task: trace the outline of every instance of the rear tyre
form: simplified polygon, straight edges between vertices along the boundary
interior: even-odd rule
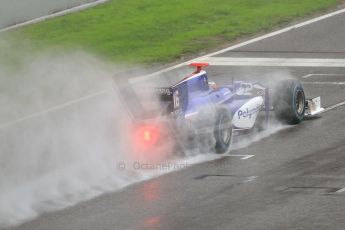
[[[305,110],[305,96],[304,89],[301,83],[297,80],[289,79],[291,80],[285,80],[279,83],[278,87],[275,90],[273,97],[273,105],[275,114],[278,119],[284,123],[289,124],[297,124],[301,122],[304,118]]]
[[[225,109],[219,109],[216,115],[216,119],[214,131],[214,137],[216,142],[215,145],[215,151],[216,153],[221,154],[225,153],[229,151],[232,139],[232,117],[230,113]]]

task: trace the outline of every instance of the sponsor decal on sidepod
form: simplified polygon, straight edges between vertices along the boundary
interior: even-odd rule
[[[235,113],[233,119],[233,125],[238,128],[243,128],[248,129],[253,127],[255,123],[256,118],[258,114],[263,105],[264,101],[262,97],[256,97],[251,99],[246,103],[239,108]]]

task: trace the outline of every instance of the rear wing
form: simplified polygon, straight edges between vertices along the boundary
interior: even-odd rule
[[[155,92],[159,100],[160,101],[165,102],[169,102],[173,101],[173,88],[171,87],[157,87],[159,88],[155,88]]]
[[[205,91],[209,89],[208,80],[207,75],[203,68],[210,65],[207,63],[192,63],[188,65],[197,69],[190,75],[184,78],[174,85],[170,87],[163,87],[155,88],[156,95],[157,95],[160,102],[166,105],[169,104],[168,108],[168,112],[181,113],[185,112],[187,109],[189,98],[189,93],[197,91]]]
[[[182,113],[186,110],[188,103],[188,98],[189,100],[188,93],[187,84],[181,84],[176,86],[168,87],[163,87],[157,88],[155,89],[159,102],[167,106],[168,111],[166,112]]]

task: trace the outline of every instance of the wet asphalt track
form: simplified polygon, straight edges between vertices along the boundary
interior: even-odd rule
[[[165,230],[194,229],[198,230],[207,229],[258,229],[344,229],[345,223],[345,183],[345,105],[322,114],[321,118],[308,120],[297,126],[283,130],[246,148],[232,152],[234,155],[256,155],[246,160],[236,157],[225,157],[219,160],[196,165],[190,168],[131,186],[122,191],[111,193],[58,212],[46,214],[37,219],[12,229],[31,230],[56,230],[65,229],[74,230],[117,229],[122,230],[161,229]],[[288,57],[311,58],[336,58],[340,59],[345,57],[345,13],[325,20],[281,34],[221,55],[219,56],[250,57]],[[324,67],[211,67],[208,75],[220,83],[230,82],[231,76],[244,76],[252,78],[276,71],[289,72],[300,79],[307,75],[311,76],[303,80],[308,96],[321,96],[324,108],[345,101],[345,85],[337,84],[325,84],[321,82],[345,82],[345,69]],[[318,81],[318,84],[309,83]]]
[[[80,5],[86,3],[93,2],[96,0],[57,0],[53,1],[41,0],[26,0],[22,1],[14,0],[0,0],[0,29],[16,24],[20,23],[40,17],[44,16],[63,10]]]

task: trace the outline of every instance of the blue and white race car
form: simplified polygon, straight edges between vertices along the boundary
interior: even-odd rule
[[[189,65],[196,68],[194,72],[175,84],[169,87],[156,88],[155,90],[160,106],[160,123],[165,125],[155,125],[156,123],[149,124],[151,120],[140,126],[136,136],[148,145],[157,145],[165,140],[166,136],[162,135],[162,129],[169,130],[169,135],[174,137],[178,145],[184,148],[189,148],[197,146],[200,149],[207,148],[207,151],[212,150],[217,153],[227,153],[230,149],[231,143],[234,133],[238,134],[252,130],[256,127],[264,127],[268,124],[270,116],[270,112],[274,111],[277,119],[284,123],[291,124],[298,124],[307,116],[312,116],[322,112],[319,97],[312,99],[306,99],[304,89],[301,83],[297,80],[284,80],[270,93],[270,89],[259,83],[253,83],[241,81],[233,81],[231,84],[219,86],[209,79],[204,68],[208,66],[208,63],[193,63]]]

